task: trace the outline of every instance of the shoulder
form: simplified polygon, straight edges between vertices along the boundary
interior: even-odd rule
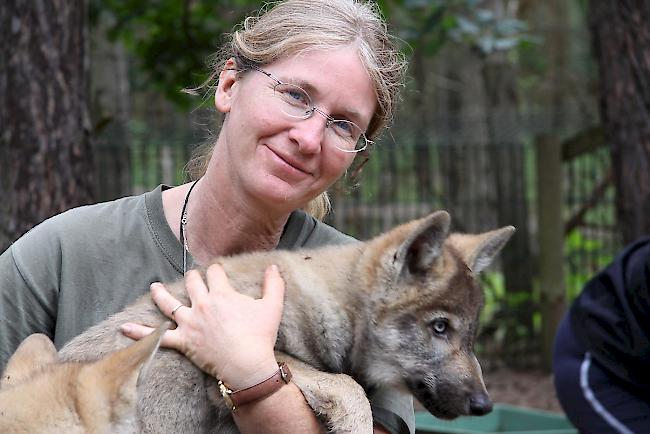
[[[644,269],[645,271],[650,264],[650,237],[644,237],[629,245],[621,254],[617,259],[619,265],[624,271],[625,275],[625,280],[629,283],[638,280],[639,277],[645,275]]]
[[[644,237],[628,245],[616,258],[607,271],[609,275],[607,280],[620,287],[618,291],[622,294],[626,293],[631,299],[646,298],[650,292],[648,287],[650,272],[650,237]],[[647,300],[645,304],[647,307]]]
[[[90,245],[98,245],[97,241],[101,239],[115,239],[118,232],[124,231],[134,225],[144,225],[144,195],[127,197],[108,202],[78,207],[54,216],[37,225],[13,243],[12,249],[16,257],[30,260],[47,255],[50,260],[61,256],[62,251],[79,248],[88,249]]]
[[[37,225],[19,240],[34,238],[41,240],[50,238],[65,239],[84,237],[90,234],[98,235],[118,225],[123,221],[132,220],[133,216],[141,213],[144,209],[144,195],[121,198],[117,200],[74,208],[52,217]]]
[[[586,285],[585,289],[589,289],[593,287],[608,287],[621,294],[626,292],[634,294],[641,290],[647,291],[647,280],[648,268],[650,264],[650,237],[644,237],[626,246],[614,259],[606,268],[599,273]]]
[[[313,248],[330,245],[348,244],[358,242],[355,238],[341,232],[327,224],[314,218],[314,217],[301,210],[297,210],[292,213],[285,226],[278,248],[282,249]]]

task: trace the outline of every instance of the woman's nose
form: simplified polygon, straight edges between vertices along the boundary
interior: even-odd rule
[[[321,150],[327,134],[326,119],[316,113],[307,119],[296,121],[290,133],[291,138],[296,141],[300,152],[306,154],[312,154],[319,153]]]

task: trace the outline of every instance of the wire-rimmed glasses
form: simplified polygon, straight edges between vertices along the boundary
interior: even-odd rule
[[[353,153],[359,152],[365,150],[372,142],[366,136],[364,132],[358,125],[351,121],[345,120],[335,119],[322,110],[313,105],[312,100],[308,92],[296,85],[284,83],[272,74],[261,69],[252,65],[248,67],[265,75],[276,82],[273,88],[276,103],[279,110],[287,116],[294,119],[303,120],[310,118],[316,111],[326,119],[326,127],[333,144],[338,149],[344,152]]]

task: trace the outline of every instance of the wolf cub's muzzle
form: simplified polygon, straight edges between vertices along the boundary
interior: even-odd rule
[[[413,379],[407,382],[408,387],[413,395],[430,413],[439,418],[444,419],[454,419],[460,416],[481,416],[487,414],[493,410],[493,403],[486,391],[475,391],[469,392],[455,385],[441,383],[434,386],[427,385],[426,381]]]

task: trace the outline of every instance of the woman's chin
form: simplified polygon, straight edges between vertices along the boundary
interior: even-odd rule
[[[280,179],[276,178],[270,182],[266,182],[257,189],[255,196],[261,201],[272,207],[279,207],[285,209],[289,212],[302,207],[320,194],[320,191],[308,190],[295,185],[290,184]]]

